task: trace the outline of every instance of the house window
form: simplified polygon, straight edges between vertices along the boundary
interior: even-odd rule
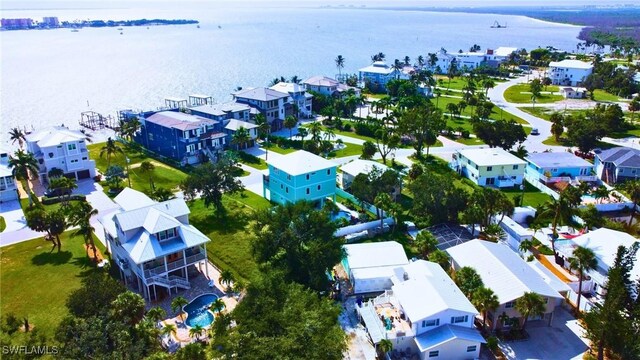
[[[425,327],[438,326],[439,324],[439,319],[434,319],[436,320],[426,320],[422,321],[422,325],[423,329]]]
[[[439,351],[430,351],[429,354],[428,358],[437,357],[439,356]]]
[[[331,169],[327,169],[327,175],[331,175]]]
[[[513,165],[513,170],[517,170],[519,167],[519,165]]]
[[[289,193],[288,187],[287,186],[285,190],[287,194],[288,193]]]
[[[467,348],[467,352],[475,352],[477,348],[477,346],[475,345],[471,346],[468,346]]]
[[[82,157],[82,160],[87,160],[87,157]]]
[[[462,315],[464,316],[451,317],[451,323],[454,324],[459,323],[463,323],[468,321],[468,315]]]
[[[492,166],[488,166],[487,169],[487,171],[492,171]]]
[[[73,160],[70,160],[70,163],[74,164],[72,163],[78,163],[79,160],[77,159],[71,159]]]
[[[475,165],[475,169],[478,170],[479,169],[478,165]]]
[[[306,190],[306,194],[309,195],[310,194],[310,190],[308,187]]]
[[[322,190],[321,189],[321,185],[318,185],[317,188],[318,191]]]
[[[159,232],[156,235],[156,236],[160,242],[161,241],[175,237],[175,230],[174,228]]]
[[[506,303],[505,304],[505,308],[513,308],[515,303],[516,302],[511,301]]]
[[[68,150],[71,151],[76,150],[77,146],[76,148],[76,144],[68,144]]]
[[[309,180],[310,179],[310,175],[308,174],[306,174],[306,180]]]

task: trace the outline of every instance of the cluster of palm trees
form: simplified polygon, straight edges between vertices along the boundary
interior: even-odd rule
[[[184,307],[190,303],[184,296],[177,296],[172,301],[170,306],[173,311],[178,313],[180,320],[184,323]],[[218,298],[209,305],[209,310],[213,312],[216,317],[223,316],[222,312],[226,306],[224,302],[221,298]],[[189,328],[189,336],[195,338],[198,342],[201,337],[206,331],[202,325],[197,324]],[[151,308],[146,316],[152,317],[156,322],[161,320],[166,317],[166,312],[160,308]],[[177,327],[173,324],[163,324],[163,328],[159,331],[161,335],[172,336],[170,335],[176,336],[177,332]]]

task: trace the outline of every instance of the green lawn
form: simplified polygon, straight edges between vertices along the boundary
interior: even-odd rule
[[[531,103],[531,95],[530,91],[529,84],[518,84],[510,87],[505,91],[504,96],[507,101],[511,103]],[[543,93],[536,99],[536,103],[550,103],[563,100],[564,98],[560,95],[550,94],[545,92],[552,92],[558,91],[557,86],[549,86],[546,91],[543,88]]]
[[[124,150],[124,154],[118,153],[111,157],[111,165],[119,165],[126,169],[126,158],[128,157],[130,161],[129,165],[137,164],[143,161],[151,159],[137,148],[128,144],[116,143]],[[106,172],[108,161],[105,153],[101,158],[100,152],[105,143],[95,143],[86,145],[89,151],[90,158],[96,162],[96,166],[102,173]]]
[[[488,117],[493,120],[498,120],[502,119],[507,120],[513,120],[517,123],[525,125],[529,125],[527,121],[510,113],[505,111],[501,108],[494,106],[491,115]],[[448,110],[446,108],[447,104],[451,103],[458,104],[462,99],[459,98],[442,97],[438,98],[435,98],[431,100],[437,107],[441,109],[444,113],[448,113]],[[475,107],[467,106],[464,111],[459,115],[472,117],[475,113]]]
[[[451,81],[449,86],[449,79],[447,76],[439,75],[435,77],[437,82],[437,86],[445,90],[448,88],[455,90],[462,90],[467,84],[467,80],[463,77],[454,77]],[[496,78],[492,78],[496,83],[504,82],[507,81],[502,79]],[[481,86],[481,84],[478,84],[478,91],[482,91],[484,90]]]
[[[268,166],[265,160],[257,157],[253,155],[247,153],[243,151],[238,151],[237,153],[239,158],[239,162],[248,166],[261,170],[267,169],[269,167]]]
[[[176,189],[183,180],[187,178],[187,174],[177,169],[165,167],[165,166],[156,165],[153,174],[153,181],[156,188],[166,188],[172,190]],[[130,169],[131,182],[133,190],[146,191],[150,190],[149,176],[143,173],[139,167]]]
[[[543,193],[528,182],[525,182],[523,205],[528,206],[536,207],[549,201],[552,199],[548,194]],[[514,198],[523,194],[522,190],[515,188],[517,189],[503,189],[502,191],[507,194],[507,196],[513,200]]]
[[[47,212],[52,212],[56,211],[62,207],[62,202],[52,204],[48,205],[42,204],[42,205]],[[22,198],[19,200],[22,209],[25,210],[29,207],[29,202],[28,198]],[[79,200],[72,200],[71,199],[70,204],[74,204],[77,201],[81,201]]]
[[[348,143],[344,143],[345,147],[345,148],[335,151],[333,151],[328,154],[328,158],[337,158],[351,156],[360,156],[362,153],[362,146],[357,144]]]
[[[284,155],[297,151],[297,149],[291,148],[283,148],[271,142],[267,148],[266,143],[263,143],[263,148],[268,149],[268,151],[272,151]]]
[[[5,221],[4,217],[0,216],[0,232],[3,232],[6,228],[6,219]]]
[[[255,210],[266,209],[271,205],[266,199],[248,191],[231,196],[225,195],[223,200],[226,210],[225,215],[216,216],[213,209],[205,208],[203,200],[199,199],[188,204],[191,211],[189,222],[211,239],[207,246],[207,250],[210,260],[221,269],[228,269],[241,279],[249,280],[257,274],[257,265],[252,259],[250,244],[252,233],[250,226],[251,222],[251,217]]]
[[[0,308],[3,315],[12,313],[19,318],[27,316],[32,326],[39,329],[50,338],[54,335],[55,330],[59,323],[68,313],[65,304],[67,298],[72,292],[80,287],[81,279],[96,270],[89,260],[84,249],[84,241],[82,237],[72,236],[70,230],[61,235],[62,251],[51,252],[51,243],[40,238],[0,248],[0,257],[2,265],[0,269],[0,290],[2,297]],[[100,243],[96,238],[96,243],[102,252],[103,250]]]
[[[594,89],[594,100],[596,101],[609,102],[617,102],[622,100],[624,99],[621,99],[616,95],[609,93],[604,90],[600,89],[596,89],[595,91]]]

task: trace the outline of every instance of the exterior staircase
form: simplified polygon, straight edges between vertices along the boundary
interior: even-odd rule
[[[169,276],[168,278],[164,277],[157,276],[149,279],[148,285],[157,285],[165,287],[170,289],[176,287],[186,289],[190,289],[190,283],[186,279],[176,276]]]

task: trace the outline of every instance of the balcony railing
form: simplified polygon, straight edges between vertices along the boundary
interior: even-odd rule
[[[186,264],[191,264],[205,259],[206,257],[207,256],[203,253],[197,253],[197,254],[189,256],[186,259]]]
[[[160,275],[167,272],[177,269],[186,265],[184,257],[180,259],[172,262],[167,263],[166,270],[164,264],[151,268],[145,269],[144,273],[146,278]]]
[[[549,177],[542,175],[541,174],[540,178],[543,182],[548,183],[552,183],[564,181],[565,182],[570,182],[575,180],[580,181],[591,182],[596,181],[598,180],[597,176],[593,175],[581,175],[572,177],[570,176],[565,176]]]

